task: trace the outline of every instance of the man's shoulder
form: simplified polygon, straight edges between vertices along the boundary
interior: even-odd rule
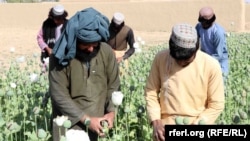
[[[219,34],[225,34],[225,30],[224,30],[223,26],[219,25],[221,24],[215,23],[213,28],[214,32],[218,33]]]
[[[204,52],[199,50],[198,52],[197,50],[197,56],[199,56],[199,59],[202,60],[203,60],[209,64],[211,64],[213,66],[215,64],[219,65],[218,59],[217,61],[215,58],[208,54]]]
[[[220,28],[224,30],[224,27],[220,24],[216,22],[214,25],[218,28]]]
[[[113,51],[110,45],[105,42],[100,42],[100,51],[106,53],[113,52]]]
[[[124,25],[122,29],[126,31],[132,30],[132,28],[130,26],[126,25]]]
[[[124,24],[124,26],[122,27],[126,28],[130,28],[130,29],[132,28],[128,25]]]

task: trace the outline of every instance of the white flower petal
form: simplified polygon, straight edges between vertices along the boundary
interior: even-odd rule
[[[30,78],[30,80],[33,84],[33,82],[37,82],[39,77],[38,78],[38,74],[33,73],[29,76]]]
[[[141,41],[141,45],[145,45],[145,41]]]
[[[12,53],[15,52],[15,48],[13,47],[11,47],[10,49],[10,53],[11,51]]]
[[[88,134],[84,131],[83,130],[79,130],[69,129],[66,133],[66,141],[90,141]]]
[[[136,48],[135,51],[137,53],[141,53],[142,52],[141,48]]]
[[[16,88],[17,85],[15,83],[11,82],[10,84],[11,88]]]
[[[133,45],[133,47],[136,48],[134,49],[139,48],[139,43],[137,42],[136,41]]]
[[[123,94],[119,91],[116,91],[112,93],[112,100],[113,104],[117,106],[122,104],[123,96],[124,98]]]
[[[142,40],[140,36],[138,36],[137,39],[137,41],[141,42],[140,41]]]
[[[47,65],[48,67],[49,61],[49,57],[45,58],[43,60],[46,66]]]
[[[19,57],[16,59],[16,62],[21,63],[25,62],[25,57],[23,56]]]
[[[62,126],[64,122],[65,121],[69,118],[66,116],[58,116],[54,119],[53,120],[57,125],[58,126]]]

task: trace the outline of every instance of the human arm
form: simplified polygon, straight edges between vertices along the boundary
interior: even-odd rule
[[[114,113],[115,109],[114,105],[112,101],[112,94],[114,91],[118,91],[120,86],[119,70],[118,63],[117,64],[116,59],[115,54],[114,54],[112,49],[106,44],[104,45],[107,45],[108,52],[104,54],[108,55],[107,56],[106,59],[107,57],[106,63],[107,61],[107,69],[108,87],[108,94],[106,100],[106,110],[107,114],[105,116],[107,119],[110,128],[113,127]]]
[[[126,39],[129,46],[129,48],[125,53],[123,57],[124,60],[129,58],[133,53],[134,55],[135,50],[134,46],[133,46],[135,42],[133,30],[131,28],[128,32],[127,37]]]
[[[49,89],[53,105],[55,105],[57,109],[60,109],[60,112],[64,115],[69,117],[69,119],[72,123],[72,125],[73,125],[80,121],[80,120],[84,115],[84,113],[72,99],[69,92],[69,80],[67,76],[67,68],[62,66],[58,64],[58,59],[56,59],[54,55],[50,57],[49,68]]]
[[[217,60],[219,60],[223,59],[223,56],[224,50],[226,47],[226,38],[225,34],[223,30],[219,28],[218,27],[216,31],[214,31],[214,38],[213,45],[215,46],[215,50],[216,49],[214,54],[211,55]]]
[[[199,32],[200,28],[202,28],[200,23],[197,23],[195,27],[195,30],[196,28],[198,38],[200,38],[200,33]]]
[[[161,108],[160,106],[158,94],[160,91],[161,84],[159,70],[159,66],[158,58],[160,57],[156,57],[153,62],[151,68],[151,70],[147,79],[146,84],[145,91],[146,107],[149,119],[153,128],[153,134],[154,138],[158,141],[163,141],[165,134],[164,136],[165,130],[164,132],[164,127],[161,121]]]
[[[212,66],[214,67],[210,67],[207,75],[209,76],[208,81],[208,85],[207,83],[208,88],[207,93],[207,104],[205,109],[198,117],[193,123],[194,124],[199,124],[197,123],[201,120],[204,120],[206,124],[214,124],[216,120],[224,109],[225,100],[224,91],[223,79],[220,66],[218,62],[215,60],[212,62],[208,62],[214,65]]]
[[[45,42],[43,36],[43,32],[42,28],[41,28],[38,33],[37,36],[37,42],[39,46],[42,51],[47,50],[49,51],[50,48],[48,46]]]
[[[146,110],[147,108],[148,114],[150,121],[152,121],[156,120],[161,119],[161,109],[159,101],[159,95],[158,95],[160,91],[161,83],[159,71],[158,60],[160,60],[156,57],[153,62],[151,68],[151,69],[147,78],[145,90]]]

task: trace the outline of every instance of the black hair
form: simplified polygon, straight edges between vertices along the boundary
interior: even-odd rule
[[[170,39],[169,42],[170,55],[175,59],[178,60],[186,60],[190,58],[196,53],[199,48],[199,41],[197,41],[196,46],[195,48],[185,48],[178,46],[174,43],[172,39]]]
[[[206,19],[203,17],[199,16],[198,20],[201,24],[204,29],[207,29],[212,26],[214,21],[216,20],[216,18],[215,13],[212,18],[208,19]]]
[[[215,14],[211,17],[213,18],[207,19],[206,19],[203,17],[199,16],[198,21],[202,23],[211,24],[216,20],[216,18]]]

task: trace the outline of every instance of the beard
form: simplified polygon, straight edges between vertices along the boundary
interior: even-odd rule
[[[208,29],[213,25],[211,24],[202,24],[203,29],[207,30]]]
[[[99,45],[95,47],[93,51],[94,52],[87,52],[83,50],[81,50],[77,48],[76,53],[76,57],[75,58],[82,62],[90,62],[92,58],[94,58],[98,53],[100,49],[100,45]]]

